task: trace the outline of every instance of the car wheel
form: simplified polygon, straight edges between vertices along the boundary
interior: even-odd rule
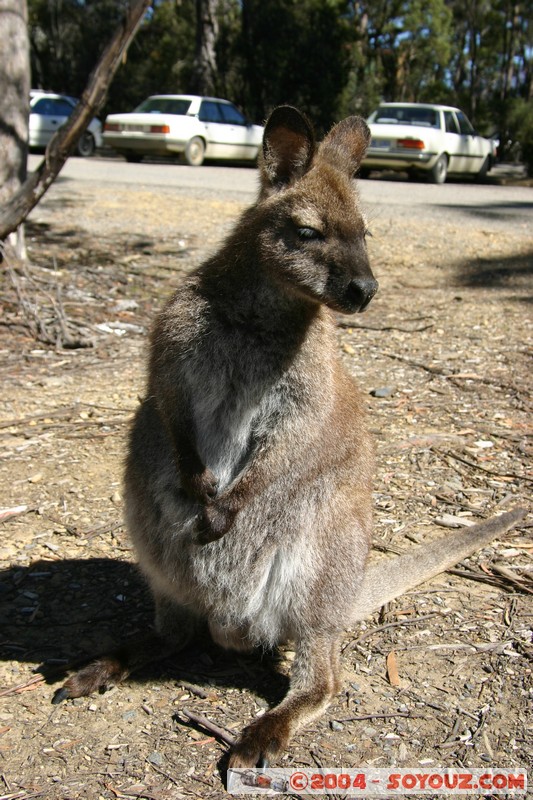
[[[193,137],[186,145],[184,156],[188,165],[193,166],[201,166],[203,163],[205,155],[205,142],[199,137]]]
[[[127,162],[130,163],[139,163],[142,161],[143,157],[142,155],[135,153],[125,153],[124,156]]]
[[[490,162],[490,157],[491,156],[487,155],[480,169],[476,175],[476,181],[483,181],[486,177],[491,165]]]
[[[95,151],[95,141],[93,136],[89,131],[85,131],[82,135],[78,143],[77,148],[77,152],[80,156],[85,157],[89,157],[93,155]]]
[[[438,184],[443,184],[446,180],[448,168],[448,159],[446,155],[442,154],[437,160],[432,168],[429,172],[429,179],[431,183]]]

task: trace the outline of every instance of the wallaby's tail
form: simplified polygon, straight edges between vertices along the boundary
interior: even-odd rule
[[[431,544],[415,547],[405,554],[391,559],[383,558],[376,563],[368,566],[358,598],[353,618],[354,622],[361,620],[377,610],[383,605],[438,574],[453,566],[511,528],[524,518],[528,509],[518,507],[513,510],[470,527],[448,534],[443,535]]]

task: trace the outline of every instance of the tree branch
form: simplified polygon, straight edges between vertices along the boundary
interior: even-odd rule
[[[11,199],[0,214],[0,241],[3,240],[21,224],[53,183],[84,130],[104,102],[109,85],[152,0],[133,0],[123,21],[117,28],[90,77],[80,100],[66,124],[53,137],[46,149],[45,156],[38,169],[29,176],[20,189]]]

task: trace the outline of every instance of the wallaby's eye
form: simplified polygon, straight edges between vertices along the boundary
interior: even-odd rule
[[[297,231],[300,238],[307,241],[314,240],[320,240],[324,238],[322,233],[318,230],[314,228],[310,227],[298,227]]]

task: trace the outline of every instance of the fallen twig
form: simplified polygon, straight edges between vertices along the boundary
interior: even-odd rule
[[[364,329],[383,332],[395,330],[401,332],[412,333],[421,332],[434,327],[434,323],[429,323],[425,325],[413,328],[394,325],[385,325],[381,326],[377,325],[371,325],[358,323],[342,320],[338,320],[337,325],[342,328],[351,329],[349,328],[360,329]]]
[[[423,616],[419,616],[413,619],[407,620],[402,620],[381,625],[370,629],[356,639],[350,642],[343,648],[343,652],[349,647],[355,647],[370,636],[389,628],[396,627],[402,627],[408,625],[415,624],[419,622],[424,621],[435,616],[441,616],[441,612],[435,611]]]
[[[385,351],[380,351],[382,355],[397,360],[401,361],[415,367],[420,368],[432,374],[448,377],[453,376],[453,374],[448,368],[447,370],[441,367],[433,366],[427,364],[423,362],[420,362],[402,355]]]
[[[35,689],[37,686],[45,681],[44,675],[40,674],[35,676],[24,682],[11,687],[8,687],[0,691],[0,697],[8,696],[21,693]]]
[[[69,417],[76,413],[80,405],[77,404],[63,409],[53,411],[51,410],[44,411],[31,415],[20,418],[0,422],[0,429],[16,427],[39,420],[51,419],[61,417]]]
[[[505,382],[492,378],[472,373],[455,373],[449,368],[434,366],[409,358],[400,354],[384,351],[380,351],[382,355],[397,360],[401,361],[410,365],[424,370],[432,374],[441,376],[451,381],[460,380],[474,380],[478,382],[506,389],[515,392],[519,394],[522,390],[514,384]]]
[[[481,572],[473,570],[452,568],[448,569],[447,572],[465,578],[481,582],[504,589],[508,589],[506,582],[512,583],[513,587],[529,594],[533,594],[533,590],[527,585],[526,580],[518,577],[511,573],[511,571],[500,565],[494,564],[490,567],[491,571]],[[491,574],[494,572],[498,573],[497,575]]]
[[[374,719],[386,719],[399,717],[408,718],[425,718],[424,715],[412,713],[408,711],[406,712],[380,713],[361,715],[345,718],[339,718],[335,721],[340,722],[362,721]]]
[[[525,581],[526,579],[514,575],[511,570],[510,570],[503,565],[497,564],[491,564],[491,570],[497,573],[515,586],[529,594],[533,594],[533,590],[526,585]]]
[[[447,572],[456,576],[473,580],[479,582],[486,583],[493,586],[501,587],[503,583],[501,579],[494,576],[473,570],[453,568],[449,568]]]
[[[69,329],[70,323],[64,310],[61,295],[61,288],[58,284],[55,288],[55,296],[37,285],[24,263],[19,265],[28,286],[33,287],[34,295],[30,296],[9,260],[5,259],[7,272],[16,294],[19,308],[24,322],[30,333],[34,338],[44,343],[70,349],[93,347],[95,343],[90,339],[72,335]]]
[[[452,451],[447,451],[444,453],[440,453],[440,455],[444,455],[452,458],[466,465],[484,472],[495,477],[506,478],[517,480],[522,480],[528,482],[533,483],[533,478],[530,478],[524,475],[520,475],[515,473],[504,473],[492,470],[477,463],[469,460]],[[439,453],[433,447],[431,451]]]
[[[92,529],[88,531],[81,531],[78,535],[85,537],[88,541],[100,535],[110,533],[124,526],[125,523],[121,520],[120,521],[103,525]]]
[[[196,685],[184,680],[179,680],[179,686],[183,688],[187,691],[194,695],[203,699],[207,699],[215,693],[211,692],[208,692],[204,689]]]
[[[4,522],[8,520],[26,513],[35,510],[34,506],[20,505],[7,508],[0,508],[0,523]]]
[[[183,708],[179,710],[188,720],[202,727],[218,739],[230,746],[234,745],[236,741],[236,737],[231,734],[205,717]]]

